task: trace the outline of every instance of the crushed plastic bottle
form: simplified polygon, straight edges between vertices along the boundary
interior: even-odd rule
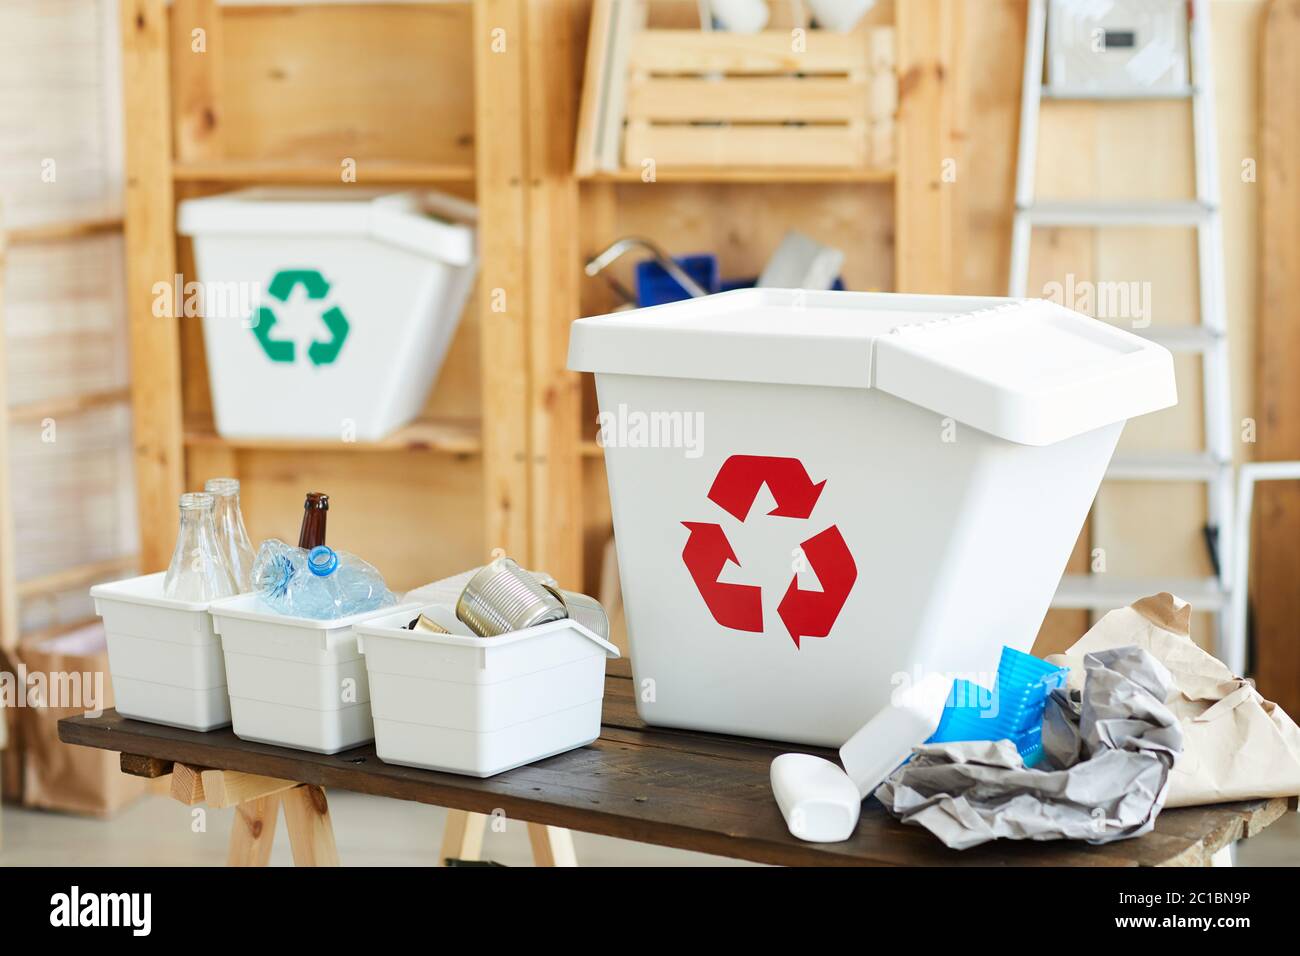
[[[321,620],[331,620],[396,604],[396,597],[387,588],[380,572],[367,562],[347,552],[337,552],[323,545],[307,550],[291,546],[277,539],[268,539],[260,547],[253,566],[252,581],[263,602],[277,613]]]

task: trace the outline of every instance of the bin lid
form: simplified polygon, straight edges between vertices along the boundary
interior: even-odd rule
[[[875,388],[996,436],[1025,445],[1045,445],[1177,403],[1172,357],[1165,347],[1047,300],[764,289],[744,289],[655,307],[578,320],[572,326],[568,365],[575,371],[815,386]]]
[[[468,265],[474,258],[474,227],[477,217],[475,205],[453,196],[433,191],[388,192],[357,186],[329,187],[259,187],[182,201],[177,212],[177,231],[186,236],[267,237],[370,237],[458,266]]]

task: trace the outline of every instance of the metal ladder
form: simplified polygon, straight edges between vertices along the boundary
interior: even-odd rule
[[[1207,578],[1127,578],[1108,574],[1066,574],[1053,600],[1053,607],[1102,611],[1125,605],[1142,596],[1166,589],[1189,601],[1199,611],[1214,611],[1218,641],[1225,636],[1232,560],[1225,552],[1232,544],[1233,501],[1231,423],[1222,229],[1209,38],[1209,0],[1189,0],[1190,87],[1169,91],[1140,89],[1101,92],[1044,87],[1043,76],[1047,0],[1030,0],[1020,124],[1009,294],[1025,297],[1033,227],[1194,227],[1197,231],[1200,324],[1193,326],[1160,326],[1158,321],[1132,332],[1159,342],[1174,352],[1199,353],[1202,366],[1205,449],[1200,451],[1116,454],[1106,475],[1109,481],[1194,481],[1206,485],[1208,518],[1205,535],[1215,575]],[[1196,192],[1195,200],[1141,202],[1069,201],[1036,201],[1034,196],[1039,114],[1042,98],[1099,101],[1189,99],[1192,106]]]

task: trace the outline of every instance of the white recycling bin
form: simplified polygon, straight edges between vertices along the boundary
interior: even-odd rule
[[[420,411],[445,358],[475,276],[475,206],[454,197],[432,192],[385,193],[353,186],[331,188],[260,188],[183,201],[178,210],[178,232],[193,237],[199,282],[167,290],[177,314],[202,314],[216,431],[235,438],[333,438],[343,441],[377,440],[412,420]]]
[[[201,731],[227,726],[232,722],[222,644],[208,612],[211,602],[193,602],[164,597],[165,571],[93,586],[90,591],[96,612],[103,619],[116,707],[120,714],[135,719]]]
[[[594,372],[639,713],[647,723],[838,746],[884,705],[896,687],[936,672],[990,679],[1003,645],[1030,649],[1127,418],[1176,403],[1172,356],[1159,345],[1046,301],[754,289],[576,321],[570,339],[569,368]]]

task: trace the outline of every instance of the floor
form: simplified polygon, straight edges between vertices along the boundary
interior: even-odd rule
[[[165,866],[224,865],[232,811],[189,808],[164,796],[146,796],[108,822],[5,806],[3,812],[3,843],[0,847],[0,866],[47,865],[98,866],[156,865]],[[328,795],[340,857],[344,865],[387,866],[429,866],[436,861],[446,811],[435,807],[335,790]],[[581,833],[573,834],[579,862],[592,865],[671,866],[747,865],[738,861]],[[482,857],[508,865],[531,865],[532,858],[524,823],[502,819],[504,833],[488,828]],[[272,865],[293,865],[281,815],[272,856]],[[201,810],[205,816],[194,819],[195,810]]]
[[[189,808],[162,796],[147,796],[108,822],[5,806],[0,866],[47,865],[97,866],[155,865],[159,866],[224,865],[231,811]],[[445,813],[441,808],[337,791],[329,796],[340,856],[345,865],[396,866],[428,866],[435,861]],[[579,861],[588,865],[625,866],[691,866],[746,865],[737,861],[575,832],[575,844]],[[1237,865],[1300,866],[1300,814],[1290,813],[1257,837],[1241,844]],[[531,855],[524,824],[503,819],[504,831],[488,830],[483,857],[509,865],[530,865]],[[292,861],[282,821],[277,831],[271,864],[288,866]]]

